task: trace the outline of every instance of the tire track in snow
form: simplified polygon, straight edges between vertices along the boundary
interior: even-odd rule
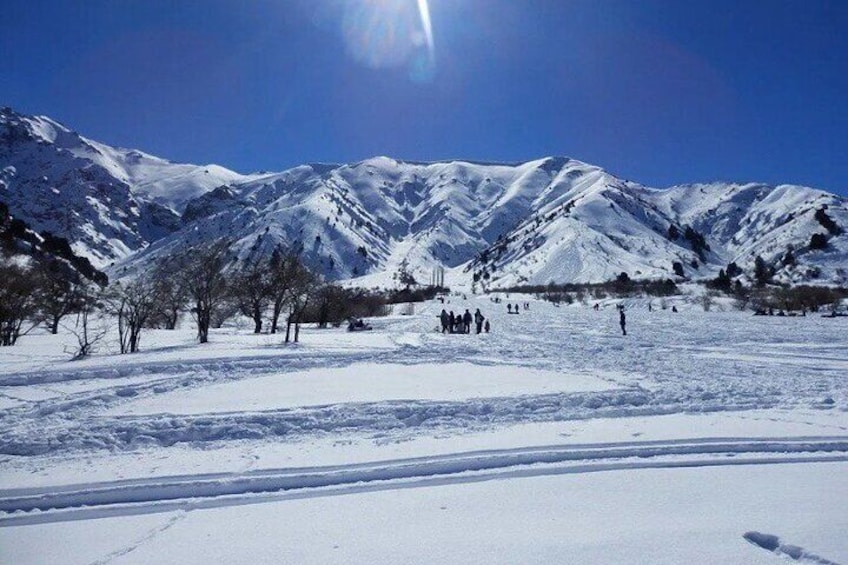
[[[213,507],[266,501],[289,497],[306,497],[521,477],[631,469],[691,467],[811,462],[848,462],[848,436],[770,439],[747,438],[729,439],[707,439],[552,446],[471,452],[339,466],[258,470],[249,472],[172,476],[63,486],[50,489],[23,489],[0,491],[0,527],[6,526],[130,514]]]

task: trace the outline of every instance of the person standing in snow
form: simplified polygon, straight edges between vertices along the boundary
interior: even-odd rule
[[[490,332],[490,323],[488,319],[485,321],[484,328],[485,332],[488,333]]]
[[[510,303],[509,302],[507,306],[508,308],[508,313],[512,314],[512,304]]]
[[[455,315],[454,315],[453,311],[450,311],[448,318],[449,324],[449,333],[454,333],[454,329],[456,321]]]
[[[476,324],[476,333],[479,334],[482,332],[482,326],[485,318],[481,313],[479,307],[474,314],[474,320]]]
[[[624,309],[622,306],[619,311],[620,313],[620,318],[619,322],[622,332],[622,334],[626,336],[627,335],[626,330],[626,319]]]
[[[464,328],[463,326],[464,333],[470,333],[470,331],[472,320],[472,315],[467,308],[463,316],[463,320]]]
[[[445,309],[442,309],[440,316],[441,327],[442,329],[442,333],[448,332],[448,328],[449,318],[447,313]]]

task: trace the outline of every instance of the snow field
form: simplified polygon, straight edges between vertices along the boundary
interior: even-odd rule
[[[117,564],[164,562],[195,563],[518,563],[740,563],[761,564],[777,563],[778,555],[746,541],[745,535],[752,531],[768,532],[815,555],[838,561],[848,554],[844,532],[848,525],[838,494],[847,490],[845,463],[810,464],[690,469],[658,469],[490,480],[485,482],[382,490],[335,496],[331,493],[270,503],[198,509],[0,528],[0,547],[10,562],[112,563]],[[52,543],[36,550],[46,538]]]
[[[373,332],[304,329],[299,346],[282,346],[282,336],[254,335],[237,326],[215,331],[207,346],[194,345],[192,329],[144,334],[140,354],[119,356],[107,352],[73,364],[62,351],[67,336],[26,335],[17,347],[0,349],[0,562],[49,563],[52,550],[35,551],[24,544],[39,535],[89,541],[70,543],[66,562],[143,562],[153,560],[260,562],[722,562],[767,563],[801,546],[800,555],[845,563],[844,518],[834,515],[845,495],[844,468],[848,459],[848,340],[844,319],[755,317],[736,312],[648,311],[643,301],[628,302],[628,337],[621,336],[613,303],[605,300],[600,311],[577,305],[559,308],[524,297],[503,298],[505,302],[531,302],[530,309],[508,316],[505,303],[451,296],[448,303],[416,305],[415,314],[375,320]],[[433,330],[442,307],[456,311],[481,309],[492,322],[492,334],[443,335]],[[781,538],[775,554],[742,536],[749,531]],[[717,499],[710,515],[690,512],[704,491]],[[355,527],[326,515],[336,508],[346,516],[361,507]],[[183,554],[177,546],[207,539],[197,554]],[[420,508],[424,501],[441,497],[449,510]],[[645,493],[622,492],[612,484],[641,485]],[[607,526],[578,527],[582,520],[601,522],[606,512]],[[114,540],[99,532],[116,523]],[[224,524],[243,519],[232,531]]]

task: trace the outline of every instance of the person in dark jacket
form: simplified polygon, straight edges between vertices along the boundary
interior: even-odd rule
[[[476,333],[479,334],[482,332],[482,328],[483,324],[485,318],[484,317],[478,307],[474,315],[474,320],[476,324]]]
[[[626,328],[626,319],[624,309],[623,307],[619,310],[620,314],[620,318],[619,322],[622,332],[622,334],[626,336],[627,335]]]
[[[442,330],[442,334],[448,332],[449,328],[448,326],[449,322],[449,318],[447,313],[444,308],[441,312],[440,317],[439,315]]]
[[[488,333],[490,332],[490,323],[488,319],[485,321],[484,328],[485,332]]]
[[[456,319],[454,314],[451,310],[448,317],[449,325],[449,333],[454,333],[455,323],[456,325]]]
[[[473,319],[472,315],[468,309],[466,309],[463,318],[463,327],[464,333],[470,333],[471,324]]]

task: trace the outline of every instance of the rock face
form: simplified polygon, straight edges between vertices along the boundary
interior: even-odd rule
[[[803,186],[719,183],[655,189],[617,178],[595,166],[561,156],[523,163],[403,162],[382,156],[353,164],[309,164],[278,173],[244,176],[213,166],[176,165],[139,152],[114,149],[83,138],[46,118],[26,118],[4,109],[0,126],[0,200],[38,229],[53,230],[72,241],[75,249],[101,264],[122,259],[112,270],[119,276],[142,269],[162,255],[222,237],[232,241],[242,261],[269,255],[279,247],[299,249],[307,263],[328,279],[339,280],[361,277],[364,285],[388,285],[401,266],[425,283],[435,267],[446,267],[452,280],[475,280],[489,286],[605,281],[625,272],[632,278],[713,277],[732,262],[749,275],[758,256],[773,268],[778,281],[848,284],[848,205],[845,198]]]

